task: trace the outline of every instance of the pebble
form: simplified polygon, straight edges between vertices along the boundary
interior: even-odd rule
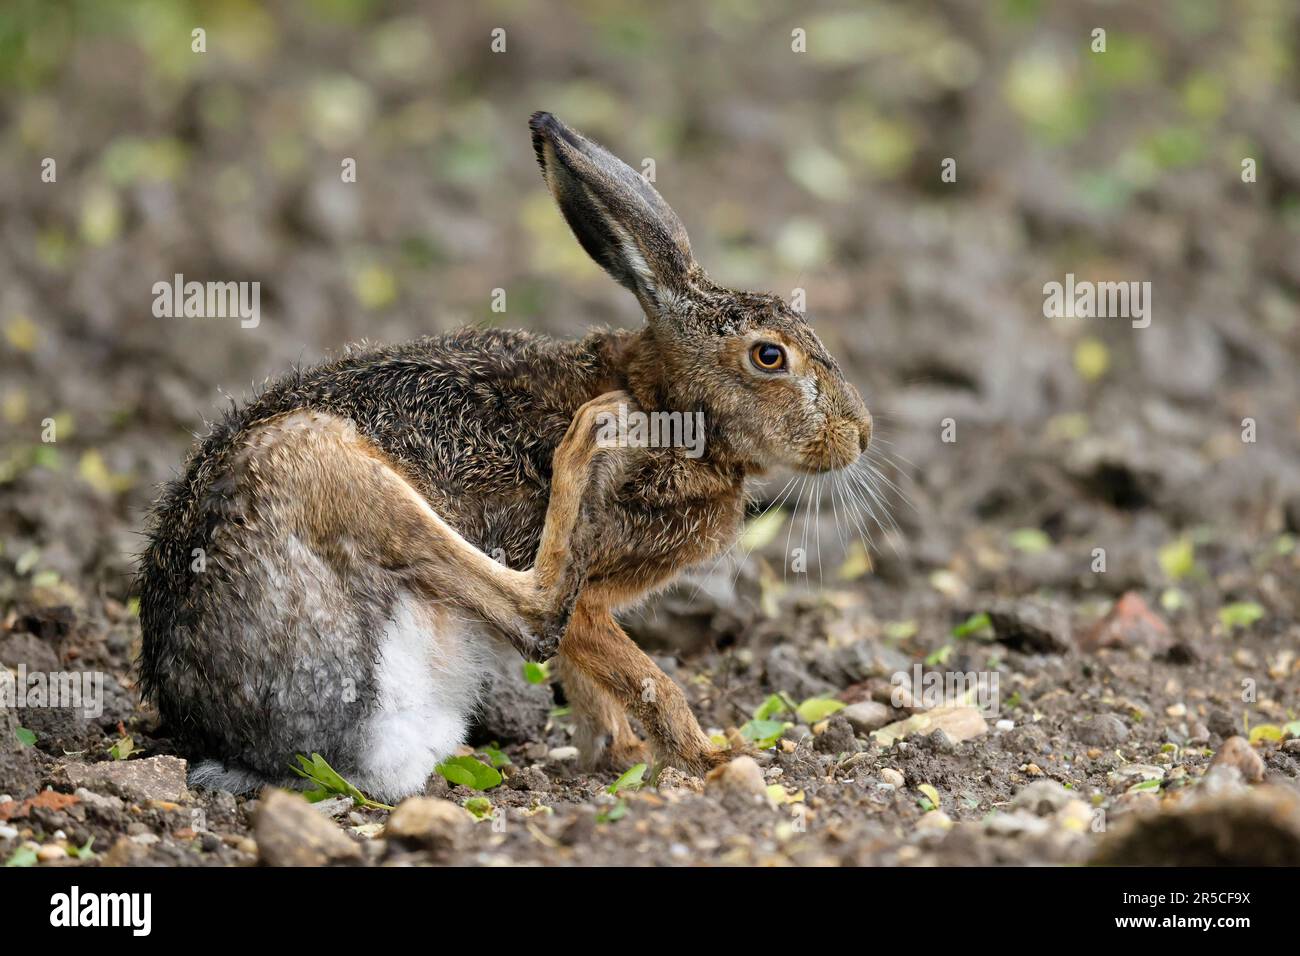
[[[0,840],[4,840],[16,838],[18,835],[18,830],[10,826],[4,825],[0,825]]]
[[[549,750],[547,754],[547,759],[556,762],[560,762],[576,760],[579,755],[579,749],[575,746],[561,746]]]
[[[189,796],[186,782],[187,764],[185,760],[172,756],[157,756],[139,760],[113,761],[90,764],[70,762],[60,770],[74,788],[107,789],[126,799],[142,804],[154,800],[183,803]]]
[[[897,788],[903,787],[905,783],[905,776],[899,771],[892,768],[885,768],[880,771],[881,781]]]
[[[1164,780],[1165,770],[1158,766],[1134,763],[1126,765],[1110,772],[1107,776],[1108,783],[1115,789],[1125,789],[1135,784],[1150,780]]]
[[[1029,784],[1020,790],[1014,797],[1012,803],[1013,807],[1027,810],[1040,817],[1052,815],[1069,803],[1072,798],[1069,792],[1057,780],[1041,779]]]
[[[1265,767],[1262,759],[1246,739],[1240,736],[1233,736],[1225,740],[1211,762],[1211,767],[1220,766],[1231,766],[1236,768],[1247,783],[1257,783],[1263,780]]]
[[[159,843],[161,838],[155,833],[149,832],[136,834],[130,837],[130,840],[137,845],[146,846],[150,846]]]
[[[473,818],[464,808],[450,801],[432,797],[421,796],[409,798],[401,802],[390,815],[384,834],[388,839],[414,844],[436,852],[442,852],[453,847],[458,836],[473,826]]]
[[[744,797],[766,797],[766,783],[762,770],[754,759],[748,756],[740,756],[710,771],[706,779],[706,786],[710,789],[716,789],[724,795],[732,794]]]
[[[1000,733],[1008,732],[1014,729],[1015,725],[1013,721],[1009,719],[1000,719],[995,724],[995,730]]]
[[[949,816],[941,810],[936,809],[923,814],[917,822],[916,829],[921,832],[943,832],[952,828],[953,822]]]
[[[863,701],[850,705],[839,711],[838,715],[847,721],[857,734],[865,734],[883,727],[891,721],[893,714],[892,709],[884,704],[874,701]]]
[[[1284,742],[1282,746],[1282,750],[1287,753],[1300,754],[1300,738],[1294,738]]]
[[[362,854],[359,846],[333,823],[319,813],[303,797],[280,790],[272,789],[265,792],[254,814],[253,826],[260,862],[270,866],[317,866],[341,863],[355,863],[360,861]]]
[[[980,736],[986,732],[989,726],[977,708],[972,706],[942,706],[888,725],[874,732],[873,737],[881,746],[888,747],[903,738],[913,734],[928,735],[941,728],[955,744]]]
[[[42,862],[49,862],[66,858],[68,854],[64,848],[58,845],[52,844],[41,846],[37,853],[37,859]]]
[[[543,770],[534,764],[515,768],[507,775],[506,786],[513,790],[517,790],[537,792],[548,792],[551,788],[551,782]]]
[[[1129,736],[1129,729],[1122,720],[1113,714],[1099,714],[1086,721],[1079,722],[1078,736],[1083,742],[1100,747],[1110,747],[1125,742]]]

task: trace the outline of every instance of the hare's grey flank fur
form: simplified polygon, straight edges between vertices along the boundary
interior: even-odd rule
[[[781,464],[814,472],[849,465],[866,446],[872,426],[866,408],[805,321],[775,296],[722,289],[696,265],[682,223],[648,182],[605,150],[541,112],[530,123],[542,174],[583,248],[639,300],[648,322],[640,331],[598,331],[565,343],[524,332],[468,329],[399,346],[357,348],[333,363],[293,372],[226,416],[199,445],[155,506],[141,568],[142,685],[172,731],[197,759],[192,782],[241,790],[284,779],[295,754],[318,752],[365,790],[391,800],[419,790],[431,769],[460,743],[489,667],[512,647],[535,659],[550,656],[558,639],[557,671],[573,704],[586,757],[620,763],[640,754],[626,715],[638,717],[658,758],[696,772],[720,761],[677,688],[622,632],[612,615],[732,541],[743,519],[745,478]],[[593,422],[619,407],[704,414],[707,441],[698,459],[681,448],[603,448],[593,442]],[[779,346],[782,365],[769,370],[757,360]]]

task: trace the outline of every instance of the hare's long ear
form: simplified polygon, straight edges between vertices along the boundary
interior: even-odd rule
[[[694,262],[687,233],[677,216],[649,182],[605,149],[572,130],[549,113],[537,112],[529,119],[535,151],[545,179],[564,216],[583,248],[616,280],[634,293],[651,319],[671,310],[673,300],[688,291],[688,277]]]

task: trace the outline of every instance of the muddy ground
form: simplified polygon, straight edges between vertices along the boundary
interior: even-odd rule
[[[0,709],[0,859],[14,865],[337,863],[593,864],[919,864],[1141,862],[1300,864],[1300,108],[1296,101],[1297,12],[1263,3],[1231,17],[1213,5],[882,4],[779,9],[645,5],[614,19],[596,8],[278,2],[259,9],[237,3],[112,5],[41,15],[18,3],[0,18],[4,81],[0,105],[0,660],[10,672],[102,674],[102,714],[30,705]],[[365,337],[390,342],[475,321],[574,334],[592,323],[636,324],[635,304],[583,258],[537,178],[524,121],[546,107],[631,159],[654,158],[658,187],[686,220],[699,259],[724,283],[806,293],[811,321],[863,391],[879,423],[874,517],[841,486],[787,486],[783,475],[757,489],[752,527],[737,550],[627,617],[629,629],[684,686],[706,728],[777,737],[708,782],[674,773],[612,796],[613,775],[578,771],[561,689],[509,669],[472,745],[505,779],[482,793],[433,778],[429,796],[396,815],[352,804],[189,791],[166,729],[138,698],[131,669],[140,641],[130,576],[146,509],[206,421],[261,380]],[[155,319],[151,286],[174,275],[262,282],[262,321]],[[1151,320],[1043,317],[1043,284],[1078,279],[1151,282]],[[996,713],[894,693],[914,667],[997,682]],[[191,53],[192,25],[206,25],[208,53]],[[1109,29],[1105,54],[1087,46],[1097,23]],[[342,158],[357,159],[357,183],[340,183]],[[943,158],[957,158],[957,182],[940,180]],[[495,26],[508,32],[504,54],[488,48]],[[41,182],[43,158],[57,159],[57,181]],[[794,29],[806,29],[807,53],[790,51]]]

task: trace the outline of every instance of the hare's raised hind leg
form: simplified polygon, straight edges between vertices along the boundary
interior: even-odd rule
[[[362,559],[394,575],[417,594],[439,603],[461,606],[498,628],[526,658],[538,660],[553,656],[583,581],[583,564],[570,547],[581,511],[602,497],[601,487],[614,479],[615,458],[600,455],[595,438],[598,415],[628,398],[621,393],[610,393],[581,407],[554,456],[551,493],[535,566],[527,572],[504,567],[470,543],[437,514],[387,457],[344,418],[304,409],[267,422],[251,432],[236,464],[241,489],[250,491],[249,503],[261,521],[304,539],[318,553],[341,564]]]

